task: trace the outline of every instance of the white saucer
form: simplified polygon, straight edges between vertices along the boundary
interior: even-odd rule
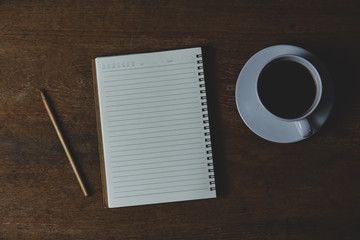
[[[269,141],[281,143],[288,143],[300,141],[306,139],[299,134],[294,122],[285,121],[275,118],[263,108],[256,94],[257,88],[257,79],[264,66],[272,59],[282,55],[296,55],[304,58],[311,62],[317,69],[322,79],[323,90],[323,94],[319,104],[315,110],[308,118],[313,130],[312,134],[316,133],[325,122],[330,114],[333,104],[333,90],[331,80],[326,70],[319,60],[314,55],[302,48],[290,45],[276,45],[264,49],[258,52],[250,58],[244,66],[239,75],[236,86],[235,94],[237,107],[241,117],[247,126],[257,135]]]

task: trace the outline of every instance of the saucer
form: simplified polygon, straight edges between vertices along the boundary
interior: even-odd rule
[[[288,143],[300,141],[308,137],[301,136],[295,124],[295,121],[286,121],[273,117],[270,113],[265,110],[257,96],[257,80],[261,71],[267,63],[273,59],[283,55],[296,55],[305,58],[315,66],[321,77],[324,91],[318,106],[308,118],[312,128],[312,135],[317,132],[326,121],[330,114],[333,104],[333,89],[330,77],[322,63],[310,52],[302,48],[290,45],[276,45],[264,49],[258,52],[248,60],[241,71],[237,80],[235,95],[237,108],[241,117],[245,123],[254,133],[263,138],[270,141],[280,143]]]

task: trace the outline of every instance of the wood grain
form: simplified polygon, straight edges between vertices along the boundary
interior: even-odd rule
[[[0,239],[295,239],[360,239],[360,182],[359,135],[360,109],[358,68],[360,63],[360,3],[352,0],[246,1],[136,1],[92,0],[36,1],[2,0],[0,4],[0,196]],[[195,46],[207,47],[209,99],[214,137],[215,158],[219,197],[214,200],[204,200],[114,209],[103,209],[91,60],[98,56],[154,51]],[[254,53],[267,46],[283,43],[298,45],[312,51],[323,60],[333,76],[336,92],[336,104],[330,119],[320,132],[306,141],[293,144],[275,144],[259,138],[248,129],[237,112],[234,95],[237,76],[245,63]],[[38,90],[44,88],[50,94],[74,156],[92,194],[86,199],[79,193],[79,187],[41,101]]]

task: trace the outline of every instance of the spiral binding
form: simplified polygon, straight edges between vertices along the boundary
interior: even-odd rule
[[[215,184],[215,180],[213,164],[212,148],[210,134],[209,120],[207,102],[205,86],[205,82],[203,69],[203,65],[202,54],[197,54],[196,57],[198,58],[197,63],[198,64],[197,69],[200,71],[198,72],[199,80],[200,96],[203,115],[203,120],[205,133],[204,134],[206,138],[205,139],[205,146],[207,150],[206,149],[207,158],[206,158],[208,162],[207,165],[208,167],[210,191],[215,191],[216,189]]]

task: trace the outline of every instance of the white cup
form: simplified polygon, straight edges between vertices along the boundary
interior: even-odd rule
[[[304,58],[300,56],[294,55],[281,55],[269,60],[265,65],[263,69],[267,66],[271,66],[271,64],[276,62],[283,61],[287,61],[294,62],[301,65],[303,67],[310,73],[315,85],[315,93],[312,100],[312,104],[300,115],[292,118],[285,118],[275,113],[268,109],[263,101],[262,97],[259,95],[259,91],[256,92],[257,97],[261,104],[264,110],[273,117],[278,119],[282,121],[290,122],[294,122],[296,128],[299,133],[303,138],[307,138],[313,134],[313,128],[311,125],[311,121],[309,121],[309,117],[314,111],[318,106],[322,96],[323,92],[323,87],[322,80],[318,71],[311,62]],[[261,74],[260,74],[257,80],[258,85]],[[268,80],[271,81],[271,79]],[[291,81],[291,79],[288,80]],[[286,91],[286,89],[283,90]]]

